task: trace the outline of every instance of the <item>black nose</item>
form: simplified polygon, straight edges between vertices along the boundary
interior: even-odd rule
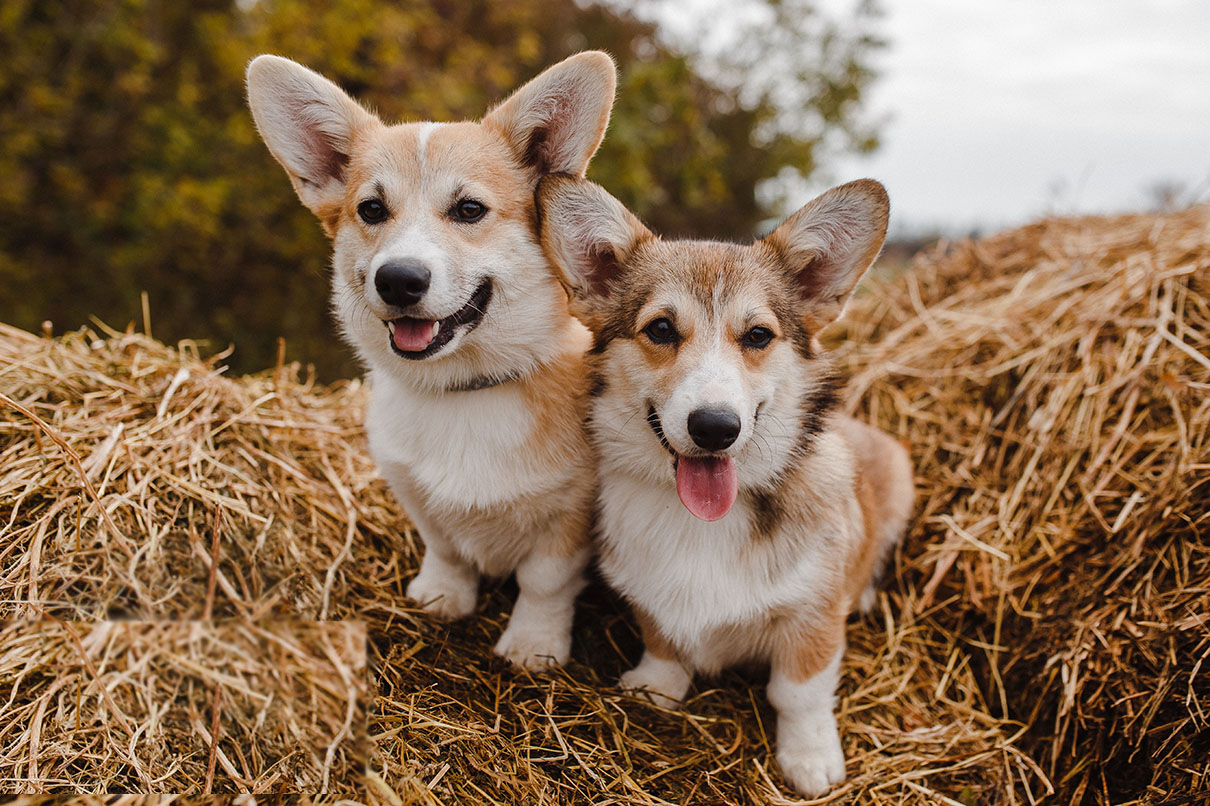
[[[695,444],[700,448],[711,451],[720,451],[730,446],[737,438],[741,429],[741,421],[737,414],[727,409],[704,409],[696,409],[688,415],[687,421],[688,431]]]
[[[381,299],[388,304],[397,307],[406,307],[416,304],[424,296],[430,285],[431,273],[424,264],[416,260],[403,260],[383,264],[377,271],[374,278],[374,285]]]

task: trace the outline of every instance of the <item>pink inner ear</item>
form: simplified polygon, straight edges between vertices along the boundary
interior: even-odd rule
[[[553,96],[547,100],[547,105],[542,111],[543,122],[537,125],[531,132],[525,147],[523,158],[525,164],[536,169],[540,175],[548,174],[567,169],[562,163],[565,157],[558,152],[561,144],[565,145],[565,141],[568,135],[569,122],[559,116],[560,110],[572,109],[570,100],[561,96]]]
[[[590,293],[597,296],[607,296],[609,292],[609,284],[620,274],[622,267],[613,250],[605,247],[592,250],[588,256]]]
[[[319,120],[327,110],[322,105],[311,102],[304,102],[290,109],[291,117],[299,132],[301,144],[306,155],[307,165],[313,175],[300,177],[303,181],[320,187],[329,180],[343,181],[350,156],[335,148],[328,135],[323,132]]]
[[[333,179],[339,181],[343,181],[346,167],[349,161],[349,156],[332,148],[321,135],[311,133],[307,135],[305,147],[310,155],[310,163],[317,171],[318,175],[314,177],[301,177],[306,181],[321,185],[327,180]]]
[[[549,166],[550,161],[547,154],[549,130],[547,126],[539,126],[532,131],[526,145],[523,160],[525,164],[534,168],[542,175],[550,173]]]
[[[830,267],[825,257],[817,254],[810,259],[806,266],[797,272],[796,281],[802,299],[816,299],[823,295],[834,279],[829,274]]]

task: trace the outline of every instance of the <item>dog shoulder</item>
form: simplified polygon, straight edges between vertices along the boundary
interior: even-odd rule
[[[857,478],[857,466],[852,448],[841,432],[833,424],[834,418],[828,417],[821,431],[814,436],[809,451],[797,457],[789,468],[769,487],[753,490],[751,494],[753,515],[751,542],[759,544],[785,539],[797,542],[815,532],[842,532],[848,528]]]

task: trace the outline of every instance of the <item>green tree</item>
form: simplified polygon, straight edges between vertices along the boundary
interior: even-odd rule
[[[660,232],[746,238],[774,210],[757,199],[756,186],[788,169],[805,176],[813,170],[818,148],[830,135],[856,126],[859,96],[869,78],[861,62],[873,44],[827,32],[832,42],[845,41],[847,57],[814,60],[804,54],[825,52],[824,34],[815,29],[769,31],[778,50],[797,45],[796,62],[812,80],[800,86],[726,80],[746,68],[731,63],[712,73],[662,39],[656,26],[615,7],[578,5],[574,0],[436,0],[393,3],[376,0],[197,0],[186,4],[167,0],[7,0],[0,9],[0,48],[6,59],[0,85],[0,319],[31,329],[48,318],[61,330],[84,323],[91,314],[116,325],[138,317],[140,290],[149,292],[155,336],[210,338],[216,348],[235,343],[234,369],[251,371],[272,363],[277,335],[286,337],[289,357],[314,363],[325,378],[357,372],[326,314],[328,244],[255,133],[244,102],[243,71],[248,59],[261,52],[279,52],[329,75],[391,120],[472,118],[552,62],[584,48],[604,48],[616,57],[622,74],[613,122],[590,173]],[[807,0],[760,0],[779,14],[806,7]],[[760,34],[747,31],[748,49]]]

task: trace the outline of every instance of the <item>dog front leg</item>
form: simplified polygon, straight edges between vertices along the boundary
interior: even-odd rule
[[[839,643],[829,641],[827,651],[821,652],[822,647],[809,647],[801,651],[774,658],[767,692],[770,702],[777,711],[777,760],[783,775],[794,789],[809,797],[822,795],[832,786],[845,780],[845,762],[834,713],[835,696],[844,644],[842,630]],[[810,656],[818,657],[829,658],[820,668],[809,660]]]
[[[425,546],[425,553],[418,573],[407,586],[406,595],[417,602],[425,611],[442,618],[461,618],[473,612],[477,601],[479,575],[475,566],[463,558],[427,516],[419,492],[406,474],[397,468],[383,467],[384,473],[392,490],[416,528]]]
[[[519,593],[507,627],[495,647],[497,654],[522,667],[535,670],[566,663],[570,657],[571,635],[575,599],[586,583],[584,573],[591,556],[591,549],[586,544],[565,556],[534,551],[517,566],[516,575]]]
[[[469,615],[474,611],[477,600],[479,574],[474,566],[459,556],[448,543],[431,531],[426,535],[422,530],[426,550],[419,572],[407,586],[406,595],[417,602],[425,611],[443,618],[459,618]]]
[[[684,698],[692,681],[692,674],[678,659],[675,649],[660,630],[649,613],[635,604],[633,608],[644,643],[644,653],[637,666],[621,675],[620,685],[623,689],[643,693],[656,704],[674,710]]]

